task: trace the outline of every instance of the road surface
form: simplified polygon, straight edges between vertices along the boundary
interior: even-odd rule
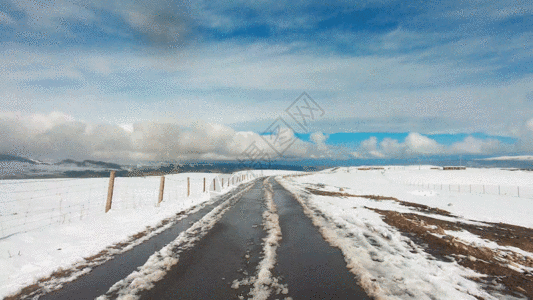
[[[357,283],[354,275],[349,272],[340,250],[332,247],[324,240],[293,196],[272,178],[258,178],[221,197],[194,214],[190,215],[159,235],[103,264],[79,279],[67,284],[60,290],[45,295],[38,299],[94,299],[103,294],[102,299],[115,299],[121,296],[133,296],[138,299],[343,299],[370,299]],[[142,278],[154,283],[147,288],[139,288],[138,279],[131,274],[145,264],[150,256],[157,256],[161,248],[189,231],[194,238],[188,240],[181,238],[188,244],[169,254],[176,261],[156,276],[148,273]],[[271,187],[272,197],[281,234],[281,239],[274,249],[275,264],[268,268],[265,264],[266,239],[269,233],[265,227],[265,212],[269,210],[265,193],[267,185]],[[267,274],[262,293],[250,293],[258,284],[258,272],[263,268],[260,278]],[[211,226],[192,228],[213,213]],[[114,283],[121,281],[112,289]]]

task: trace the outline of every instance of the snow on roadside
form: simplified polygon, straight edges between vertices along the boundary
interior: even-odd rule
[[[160,250],[151,255],[147,262],[136,271],[113,285],[106,294],[97,298],[98,300],[115,299],[126,299],[130,300],[139,298],[138,294],[144,290],[151,289],[155,283],[163,278],[173,265],[178,264],[180,253],[185,250],[192,248],[195,244],[198,241],[208,233],[216,223],[248,189],[252,187],[254,183],[248,183],[243,189],[219,205],[197,222],[192,225],[189,229],[183,232],[174,240]]]
[[[128,241],[124,241],[114,245],[107,247],[94,256],[88,257],[66,268],[60,268],[53,273],[46,280],[38,279],[35,291],[28,291],[25,295],[34,298],[58,289],[62,288],[63,284],[73,281],[85,274],[91,272],[93,268],[102,264],[114,258],[115,256],[130,250],[171,227],[177,222],[187,216],[187,214],[192,214],[198,211],[206,205],[210,204],[213,200],[192,208],[183,214],[179,214],[173,217],[164,219],[153,228],[148,225],[146,230],[131,237]]]
[[[212,192],[212,181],[218,177],[227,178],[232,174],[194,173],[183,173],[174,175],[167,175],[163,202],[156,206],[159,184],[159,177],[117,178],[115,182],[115,191],[112,209],[106,214],[104,210],[108,178],[76,179],[16,180],[0,181],[0,227],[19,225],[10,223],[11,215],[27,215],[19,212],[31,212],[22,221],[30,225],[35,221],[44,223],[42,228],[17,233],[0,240],[0,298],[17,292],[23,288],[36,283],[41,290],[52,290],[90,271],[94,267],[158,234],[186,215],[176,215],[180,212],[192,213],[200,209],[212,196],[232,190],[235,186],[224,185],[224,190],[220,192],[220,180],[216,180],[217,193]],[[57,221],[60,209],[47,214],[46,219],[30,214],[35,211],[58,207],[62,209],[61,223]],[[203,180],[204,176],[209,185],[211,193],[203,193]],[[187,197],[187,177],[190,177],[191,196]],[[233,175],[245,175],[242,171]],[[58,197],[57,193],[62,193],[63,197]],[[75,191],[87,187],[87,190]],[[31,197],[38,198],[32,202]]]
[[[470,278],[478,278],[484,276],[470,269],[462,267],[455,262],[447,262],[436,260],[430,255],[424,252],[422,248],[393,228],[385,223],[377,213],[361,206],[354,209],[354,200],[309,194],[298,185],[289,180],[278,178],[279,183],[294,194],[306,213],[318,228],[323,236],[331,245],[340,248],[346,260],[348,269],[355,275],[361,285],[369,295],[378,299],[470,299],[475,300],[477,296],[486,299],[520,299],[493,291],[489,294],[480,285]],[[334,176],[330,180],[335,181]]]

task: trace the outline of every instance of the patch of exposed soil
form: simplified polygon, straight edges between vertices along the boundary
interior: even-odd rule
[[[408,219],[423,225],[433,225],[444,230],[449,230],[458,231],[465,230],[480,237],[480,238],[495,242],[501,246],[511,246],[533,253],[533,229],[501,223],[494,223],[478,222],[481,223],[487,224],[487,226],[481,226],[459,222],[452,222],[411,213],[402,213],[402,216]],[[533,259],[524,261],[526,266],[533,267]],[[443,233],[436,232],[434,233],[445,234]]]
[[[6,300],[12,300],[25,299],[20,297],[22,296],[20,295],[30,295],[39,290],[41,287],[36,283],[23,288],[18,294],[12,296],[8,296],[3,299]]]
[[[482,227],[466,224],[464,226],[467,230],[485,239],[491,240],[503,246],[512,246],[529,252],[533,252],[533,229],[502,223],[486,223],[492,225],[488,227]]]
[[[389,200],[397,202],[401,205],[414,208],[418,211],[431,214],[436,214],[446,216],[454,216],[450,212],[437,208],[431,207],[424,205],[416,203],[404,201],[393,197],[389,197],[377,195],[357,195],[346,193],[341,192],[325,191],[311,188],[307,187],[306,190],[313,194],[317,195],[339,197],[355,197],[371,199],[376,201],[380,201]]]
[[[87,261],[92,262],[97,260],[99,259],[110,253],[106,250],[103,250],[98,253],[98,254],[84,258]]]
[[[484,238],[498,237],[501,241],[505,240],[496,233],[507,229],[511,230],[510,226],[514,228],[512,241],[521,239],[521,245],[530,250],[533,245],[529,237],[533,234],[533,229],[524,228],[516,229],[515,226],[505,224],[492,224],[486,228],[458,222],[456,223],[444,221],[414,214],[405,214],[392,211],[368,208],[382,215],[385,223],[396,228],[406,236],[413,237],[412,240],[420,246],[428,253],[439,259],[447,261],[449,257],[455,258],[458,264],[489,276],[475,279],[486,285],[488,289],[494,289],[498,283],[504,285],[506,289],[497,291],[518,297],[523,295],[533,300],[533,274],[512,269],[509,265],[517,267],[524,266],[533,267],[533,260],[520,254],[493,250],[485,247],[476,247],[462,242],[450,236],[438,237],[444,234],[444,230],[464,230],[475,229],[484,233]],[[518,237],[518,235],[526,232],[529,231],[529,236]]]

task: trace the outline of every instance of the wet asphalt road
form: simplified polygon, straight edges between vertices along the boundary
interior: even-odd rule
[[[262,240],[267,236],[262,226],[262,215],[266,208],[263,187],[263,179],[259,179],[222,217],[208,233],[192,248],[180,253],[179,262],[173,266],[164,278],[156,283],[155,287],[140,294],[140,299],[237,299],[240,294],[247,300],[251,286],[244,286],[239,289],[231,289],[232,280],[240,280],[256,275],[258,265],[262,257]],[[277,207],[282,235],[280,245],[277,250],[277,262],[272,272],[274,277],[278,278],[281,284],[287,284],[289,291],[287,295],[271,295],[268,299],[281,299],[288,297],[295,299],[370,299],[362,289],[348,270],[342,254],[339,249],[333,248],[323,239],[318,230],[304,213],[302,208],[292,195],[270,177],[274,192],[274,201]],[[62,290],[47,295],[39,299],[92,299],[103,294],[117,281],[127,276],[145,262],[149,255],[158,250],[190,226],[189,221],[199,219],[227,197],[193,215],[188,217],[166,232],[166,238],[162,239],[157,236],[95,269],[87,275],[76,281],[66,285]]]
[[[156,283],[154,288],[141,294],[141,299],[219,299],[224,300],[237,299],[238,291],[231,288],[232,281],[247,277],[243,272],[253,274],[259,261],[262,247],[261,242],[266,235],[261,226],[262,222],[262,214],[266,208],[263,199],[262,182],[258,181],[251,189],[247,191],[233,207],[228,211],[224,215],[204,238],[192,249],[180,254],[180,261],[169,271],[164,279]]]
[[[116,256],[112,259],[101,265],[96,267],[89,273],[72,282],[64,284],[62,289],[45,294],[38,299],[43,300],[59,299],[63,300],[76,300],[93,299],[107,292],[114,283],[126,277],[140,266],[142,266],[153,253],[159,250],[173,240],[182,232],[188,229],[195,222],[196,222],[218,205],[235,193],[241,190],[240,187],[233,192],[222,196],[198,211],[178,221],[173,226],[130,250]]]
[[[262,214],[266,208],[262,180],[259,180],[223,217],[212,230],[197,246],[180,256],[180,261],[155,288],[140,295],[142,299],[237,299],[240,294],[246,299],[251,287],[247,286],[238,290],[231,289],[231,281],[245,279],[242,269],[253,276],[261,257],[261,241],[266,235],[261,226],[253,227],[262,223]],[[281,299],[288,297],[295,299],[370,299],[358,284],[346,267],[346,263],[340,250],[332,247],[323,239],[318,230],[305,215],[302,208],[292,195],[271,178],[270,180],[274,189],[274,201],[278,209],[282,238],[277,253],[278,260],[272,275],[281,279],[279,283],[288,285],[289,293],[285,295],[272,293],[269,299]],[[247,253],[251,258],[246,258]]]
[[[313,226],[312,221],[305,215],[301,206],[293,196],[275,181],[271,180],[274,191],[274,201],[277,207],[282,235],[282,240],[277,252],[278,260],[273,272],[274,276],[280,276],[282,284],[288,284],[289,292],[286,296],[297,299],[370,299],[358,284],[346,267],[346,263],[340,250],[332,247],[323,239],[317,228]]]

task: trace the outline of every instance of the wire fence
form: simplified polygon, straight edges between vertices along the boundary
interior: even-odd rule
[[[55,179],[33,180],[16,180],[0,181],[0,240],[4,239],[17,234],[55,225],[63,225],[75,222],[86,221],[95,216],[105,214],[106,204],[109,198],[109,178],[90,178],[88,179]],[[194,200],[209,193],[221,193],[228,189],[254,177],[250,174],[245,175],[240,174],[224,174],[216,176],[202,178],[197,176],[191,178],[186,175],[166,175],[162,180],[160,176],[138,177],[117,177],[114,181],[114,187],[112,193],[112,211],[136,210],[159,205],[160,200],[167,202],[181,202],[188,206],[193,205]],[[160,186],[161,181],[165,181],[164,187]]]
[[[523,186],[501,185],[479,184],[454,184],[432,183],[409,182],[406,184],[413,186],[434,190],[438,190],[443,191],[460,193],[481,194],[496,195],[516,197],[525,198],[533,198],[533,186]]]

